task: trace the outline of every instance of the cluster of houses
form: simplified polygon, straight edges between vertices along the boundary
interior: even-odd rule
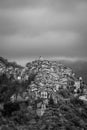
[[[0,62],[0,74],[1,74],[5,73],[8,77],[21,82],[21,81],[25,81],[29,79],[30,74],[36,74],[35,78],[32,82],[31,80],[31,84],[28,85],[26,90],[21,94],[13,94],[11,98],[11,100],[12,102],[17,101],[24,101],[29,100],[30,96],[31,95],[33,99],[38,100],[38,99],[42,99],[42,101],[37,103],[37,113],[40,117],[45,111],[47,106],[50,99],[51,97],[56,104],[58,99],[57,96],[57,92],[61,89],[73,88],[74,93],[77,93],[81,86],[82,80],[81,76],[79,79],[76,78],[74,73],[73,73],[72,69],[69,68],[61,64],[59,64],[55,61],[51,61],[39,59],[26,64],[26,67],[15,67],[15,68],[11,66],[7,67],[6,67],[4,63]]]
[[[61,89],[66,89],[68,87],[72,87],[74,88],[75,86],[75,91],[77,91],[80,87],[80,85],[81,81],[77,79],[72,71],[73,70],[61,64],[58,64],[58,63],[54,61],[42,60],[36,60],[31,63],[31,66],[29,63],[29,69],[30,73],[32,71],[36,71],[38,72],[36,76],[34,82],[33,80],[29,86],[29,88],[30,90],[35,92],[37,97],[42,97],[42,95],[44,95],[43,98],[48,97],[49,93],[51,94],[52,93],[56,93],[59,89],[63,88]]]
[[[29,92],[32,94],[35,100],[42,99],[42,102],[37,103],[37,112],[39,115],[43,115],[43,114],[50,99],[51,98],[53,99],[54,103],[57,103],[58,98],[57,96],[57,92],[61,89],[73,88],[74,93],[77,93],[78,89],[80,89],[81,81],[82,83],[82,79],[80,76],[80,80],[76,78],[74,73],[73,73],[72,69],[69,68],[61,64],[58,64],[58,63],[54,61],[42,60],[36,60],[32,62],[27,64],[27,67],[30,73],[33,72],[33,73],[37,73],[36,77],[35,78],[28,87]],[[39,107],[39,104],[43,104],[41,105]]]

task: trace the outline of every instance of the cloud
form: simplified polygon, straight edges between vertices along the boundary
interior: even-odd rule
[[[2,48],[0,51],[3,52],[9,52],[9,56],[13,56],[17,57],[20,56],[20,57],[24,56],[26,57],[30,55],[30,56],[41,55],[48,55],[50,56],[55,55],[59,54],[57,55],[63,54],[63,56],[65,51],[66,53],[68,48],[69,49],[73,48],[73,43],[76,42],[77,44],[79,37],[79,35],[77,33],[65,31],[57,32],[53,31],[55,32],[47,32],[42,34],[42,35],[35,37],[29,37],[27,36],[25,37],[22,35],[9,36],[5,37],[4,41],[2,45],[4,47],[0,47]]]
[[[85,20],[81,21],[80,15],[78,18],[77,15],[77,14],[70,12],[55,12],[47,8],[33,8],[35,9],[29,8],[24,8],[26,9],[7,10],[1,11],[4,13],[0,13],[1,22],[0,23],[0,34],[3,35],[11,35],[17,33],[23,33],[25,35],[40,35],[41,33],[54,30],[57,31],[64,29],[67,30],[72,29],[72,30],[76,28],[78,29],[82,24]]]
[[[31,57],[36,55],[53,56],[51,55],[58,56],[66,56],[83,57],[87,56],[86,51],[87,46],[86,42],[87,40],[86,36],[87,32],[87,20],[86,16],[87,8],[87,1],[85,0],[72,0],[74,1],[68,0],[40,0],[34,1],[36,0],[14,0],[2,0],[4,1],[0,1],[0,53],[9,57],[25,57],[29,56]]]
[[[77,0],[73,2],[69,1],[70,0],[65,0],[66,2],[58,0],[57,1],[55,0],[55,2],[51,0],[50,2],[48,1],[49,4],[46,6],[41,2],[43,6],[38,7],[37,5],[39,5],[40,1],[38,2],[33,1],[31,2],[30,0],[25,2],[24,8],[21,6],[23,6],[24,2],[19,0],[14,2],[9,0],[8,1],[9,8],[10,7],[15,7],[6,9],[8,8],[3,9],[3,8],[0,10],[0,20],[1,18],[0,25],[0,35],[11,35],[17,33],[24,33],[25,36],[26,34],[33,35],[38,35],[42,33],[50,30],[61,31],[62,29],[78,31],[80,32],[82,29],[87,28],[87,18],[84,16],[86,16],[87,8],[87,2],[83,0],[83,2]],[[21,7],[22,8],[16,8],[16,4],[21,5],[17,7]],[[31,4],[32,2],[32,5],[36,5],[37,6],[32,8]],[[6,1],[4,0],[3,5],[4,8]],[[57,5],[57,9],[55,8]],[[43,2],[46,3],[46,2],[47,1]],[[28,4],[29,6],[29,7],[27,6]],[[25,6],[26,4],[26,8]],[[35,4],[36,3],[38,4]]]

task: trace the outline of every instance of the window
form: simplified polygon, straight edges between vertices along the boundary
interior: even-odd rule
[[[47,98],[47,92],[41,92],[41,98]]]

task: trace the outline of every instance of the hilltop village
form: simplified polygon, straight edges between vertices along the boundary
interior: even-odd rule
[[[86,85],[84,84],[83,83],[82,77],[76,77],[71,68],[69,68],[61,64],[59,64],[55,61],[51,61],[39,59],[31,62],[27,63],[25,67],[20,66],[16,65],[12,66],[14,65],[12,63],[6,64],[6,60],[5,60],[1,58],[0,63],[0,76],[5,75],[7,76],[8,80],[10,80],[14,83],[16,81],[20,83],[26,82],[27,84],[27,86],[25,90],[22,91],[24,92],[14,93],[10,98],[10,99],[12,102],[17,101],[28,100],[30,96],[30,95],[36,100],[39,98],[44,99],[44,101],[48,102],[48,99],[51,98],[53,99],[55,103],[57,103],[58,97],[58,92],[60,92],[60,90],[67,90],[68,88],[69,92],[71,92],[73,96],[77,96],[79,95],[82,100],[81,96],[82,97],[83,95],[82,95],[84,92],[84,96],[85,98],[87,93]],[[68,95],[65,96],[68,97]],[[21,87],[20,88],[21,90]],[[85,99],[86,101],[86,98]]]
[[[70,89],[75,95],[84,90],[86,86],[85,83],[83,86],[83,82],[82,77],[76,77],[76,76],[72,69],[67,67],[62,64],[58,64],[56,61],[52,61],[37,59],[39,60],[37,60],[27,63],[25,67],[20,66],[16,65],[13,66],[12,64],[8,65],[7,66],[3,59],[2,61],[1,59],[0,64],[0,76],[2,75],[6,75],[8,79],[13,81],[18,81],[20,83],[28,81],[31,77],[32,76],[34,76],[34,78],[35,79],[31,80],[31,84],[30,82],[28,87],[27,85],[27,90],[28,88],[30,92],[31,91],[35,93],[35,98],[41,97],[45,98],[50,97],[47,95],[52,95],[50,94],[55,93],[61,89]],[[86,93],[86,90],[85,91]]]
[[[13,113],[21,111],[23,111],[22,114],[24,112],[26,116],[23,117],[25,122],[25,117],[30,119],[34,118],[33,123],[38,126],[38,124],[35,119],[36,117],[43,119],[46,117],[46,113],[52,109],[58,111],[59,113],[60,119],[64,120],[63,119],[61,112],[59,112],[58,109],[61,111],[64,106],[64,104],[72,108],[75,109],[75,106],[70,103],[74,100],[85,103],[87,103],[87,87],[82,78],[83,77],[76,77],[76,76],[72,69],[66,66],[55,61],[43,60],[45,59],[40,58],[31,62],[29,62],[23,67],[19,65],[18,65],[14,62],[9,62],[5,59],[1,57],[0,60],[0,111],[3,117],[4,116],[10,116],[11,120],[14,119]],[[78,111],[82,112],[81,111],[82,107],[83,106],[78,107]],[[48,114],[48,118],[50,115],[53,119],[52,115]],[[34,117],[29,116],[33,114]],[[19,118],[18,114],[17,113],[17,118]],[[28,122],[31,124],[31,121]],[[64,125],[65,128],[65,122],[63,125]],[[30,127],[30,126],[31,125],[27,126]],[[26,114],[27,111],[27,116]],[[66,116],[64,119],[65,120]]]

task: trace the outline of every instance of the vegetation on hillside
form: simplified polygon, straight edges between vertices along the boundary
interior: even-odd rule
[[[64,88],[59,89],[56,93],[56,95],[54,94],[55,97],[50,96],[50,97],[47,104],[46,105],[46,109],[43,115],[41,116],[38,115],[38,106],[40,106],[44,102],[42,98],[38,98],[36,99],[32,93],[30,91],[28,100],[26,100],[18,102],[19,101],[12,102],[11,100],[11,96],[14,94],[18,95],[19,93],[22,94],[25,90],[29,89],[30,85],[34,82],[37,74],[37,71],[35,74],[35,71],[32,71],[29,75],[28,80],[24,80],[21,82],[20,82],[16,80],[11,80],[4,72],[1,76],[0,74],[0,130],[87,130],[87,102],[79,99],[79,95],[82,95],[83,93],[83,91],[79,91],[79,94],[78,93],[75,97],[74,94],[73,87],[69,88],[68,87],[64,89]],[[72,81],[70,85],[73,86],[74,84]],[[56,99],[57,97],[57,101],[56,103]],[[28,66],[30,65],[28,64],[27,64]],[[84,88],[83,86],[82,89]]]

